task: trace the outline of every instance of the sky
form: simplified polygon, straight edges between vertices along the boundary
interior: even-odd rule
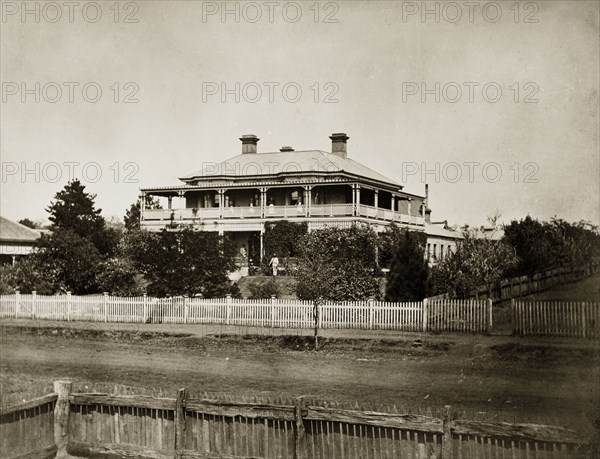
[[[330,151],[330,133],[347,132],[349,157],[402,184],[406,191],[422,195],[428,182],[433,220],[458,224],[482,225],[488,216],[499,212],[504,223],[527,216],[600,223],[599,92],[599,1],[481,2],[400,2],[389,1],[289,2],[113,1],[102,2],[26,2],[1,1],[0,62],[2,93],[0,120],[2,174],[0,213],[10,219],[46,219],[46,206],[70,178],[80,178],[106,217],[122,217],[142,188],[180,184],[178,177],[241,153],[240,135],[257,134],[259,152],[277,151],[281,146]]]

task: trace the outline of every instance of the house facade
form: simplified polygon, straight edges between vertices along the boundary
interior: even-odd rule
[[[254,135],[241,136],[241,153],[223,162],[205,164],[201,170],[183,176],[179,185],[141,189],[141,226],[149,230],[158,230],[169,225],[190,225],[199,230],[230,234],[239,247],[241,261],[258,261],[264,256],[263,241],[265,227],[270,221],[287,220],[307,223],[309,231],[327,227],[349,227],[356,222],[370,225],[379,232],[392,223],[414,231],[425,231],[427,211],[426,197],[405,192],[400,184],[357,162],[348,157],[348,137],[344,132],[330,135],[331,151],[312,150],[296,151],[287,145],[276,152],[258,153],[258,138]],[[167,202],[163,209],[149,209],[146,205],[147,197],[157,197]]]
[[[447,222],[433,222],[427,221],[425,227],[425,231],[427,235],[426,256],[430,266],[434,266],[442,261],[456,250],[457,243],[464,238],[459,232],[452,230],[448,228]]]

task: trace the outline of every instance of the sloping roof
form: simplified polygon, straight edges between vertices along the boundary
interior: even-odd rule
[[[429,223],[425,223],[425,233],[430,236],[451,238],[454,239],[465,239],[460,232],[448,230],[442,226]]]
[[[19,223],[12,221],[0,216],[0,242],[11,242],[34,243],[42,235],[39,232]]]
[[[475,238],[479,239],[498,240],[502,239],[504,235],[504,230],[499,227],[483,227],[472,230],[472,234]]]
[[[194,179],[198,179],[214,177],[233,177],[256,176],[264,175],[269,176],[285,173],[309,172],[342,172],[385,183],[402,188],[398,183],[349,158],[343,158],[339,155],[317,150],[308,150],[306,151],[291,151],[249,154],[241,154],[219,163],[206,164],[203,169],[181,177],[180,180],[187,181]]]

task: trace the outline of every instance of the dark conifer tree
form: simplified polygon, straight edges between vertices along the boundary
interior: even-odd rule
[[[420,301],[424,299],[429,292],[429,267],[427,261],[424,256],[424,248],[419,241],[419,237],[411,232],[405,231],[403,237],[399,238],[396,245],[387,279],[386,292],[385,301]]]

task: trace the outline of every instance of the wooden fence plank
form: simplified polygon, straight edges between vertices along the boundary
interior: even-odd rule
[[[304,407],[304,397],[300,397],[296,399],[296,403],[294,407],[294,419],[295,423],[294,436],[294,459],[304,459],[306,456],[306,435],[304,425],[303,415]]]
[[[57,395],[57,398],[54,410],[54,438],[57,449],[57,458],[67,457],[68,433],[68,425],[70,412],[69,401],[69,394],[72,388],[72,381],[54,381],[54,390]]]
[[[185,449],[186,429],[186,408],[187,390],[183,388],[178,390],[178,392],[175,404],[174,416],[175,428],[175,437],[174,448],[176,452],[180,453]]]
[[[18,412],[23,411],[37,407],[40,407],[47,404],[56,402],[58,397],[59,396],[55,393],[43,396],[29,400],[18,405],[8,407],[0,410],[0,416],[3,416]]]
[[[452,436],[451,415],[452,406],[446,405],[444,413],[443,424],[442,447],[441,445],[442,455],[443,459],[453,459],[453,440]]]

